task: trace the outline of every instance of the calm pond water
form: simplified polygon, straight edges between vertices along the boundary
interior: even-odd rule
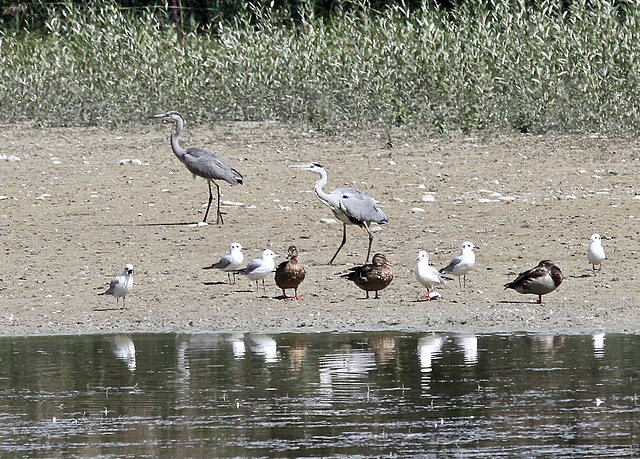
[[[464,334],[362,332],[270,335],[254,334],[216,334],[182,335],[156,334],[23,337],[0,337],[0,455],[40,457],[69,456],[100,457],[352,457],[411,456],[508,457],[545,456],[614,457],[639,455],[640,337],[632,335]]]

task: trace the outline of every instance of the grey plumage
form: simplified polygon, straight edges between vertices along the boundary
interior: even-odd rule
[[[97,295],[112,295],[117,298],[117,304],[121,296],[123,299],[123,308],[126,308],[126,295],[132,291],[133,285],[133,279],[134,269],[132,264],[127,263],[122,274],[113,278],[110,282],[108,290]]]
[[[242,252],[243,248],[241,244],[235,242],[230,245],[230,252],[219,259],[221,260],[211,265],[202,269],[217,269],[228,273],[229,284],[235,284],[236,276],[236,272],[244,260],[244,256]],[[233,274],[233,283],[231,280],[231,274]]]
[[[171,144],[173,152],[176,156],[194,176],[202,177],[206,179],[209,187],[209,199],[203,222],[207,222],[206,221],[213,197],[211,186],[211,182],[217,187],[217,219],[216,223],[224,223],[220,209],[220,187],[214,180],[224,180],[232,186],[243,183],[243,176],[229,165],[226,161],[214,153],[200,148],[192,147],[185,149],[179,145],[178,138],[185,124],[184,119],[181,114],[176,111],[170,111],[165,113],[152,116],[152,118],[172,119],[175,123],[175,128],[171,135]]]
[[[326,184],[328,180],[327,174],[324,168],[318,163],[311,163],[300,165],[292,165],[291,168],[302,168],[319,174],[320,178],[316,183],[314,189],[317,196],[320,200],[331,209],[336,218],[343,223],[343,238],[341,244],[329,263],[331,265],[339,252],[346,243],[346,228],[348,224],[355,225],[365,228],[369,236],[369,243],[367,255],[365,263],[368,263],[373,240],[373,236],[369,228],[371,223],[388,224],[388,219],[384,213],[379,207],[375,201],[359,190],[352,188],[339,188],[329,193],[324,192],[323,188]]]

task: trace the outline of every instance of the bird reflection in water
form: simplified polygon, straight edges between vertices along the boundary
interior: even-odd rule
[[[107,338],[113,353],[117,359],[126,363],[128,369],[132,372],[136,370],[136,351],[135,346],[131,338],[125,335],[115,335]]]

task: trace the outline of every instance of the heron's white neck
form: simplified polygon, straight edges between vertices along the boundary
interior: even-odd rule
[[[314,190],[319,199],[325,202],[330,202],[330,194],[328,194],[323,191],[323,187],[328,183],[328,177],[324,169],[317,169],[313,171],[320,175],[320,179],[315,184]]]
[[[184,121],[180,118],[174,119],[176,125],[174,130],[171,135],[171,143],[172,149],[174,153],[178,158],[182,160],[182,159],[186,153],[186,149],[182,148],[178,142],[178,138],[184,126]]]

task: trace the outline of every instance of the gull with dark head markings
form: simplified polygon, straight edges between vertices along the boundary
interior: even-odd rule
[[[255,280],[256,284],[256,290],[258,290],[258,281],[262,279],[263,289],[266,290],[264,279],[270,275],[275,270],[275,261],[274,259],[277,255],[269,249],[265,249],[260,258],[252,259],[245,268],[237,271],[237,273],[247,276],[251,280]]]
[[[214,153],[200,148],[192,147],[185,149],[179,145],[178,138],[185,124],[184,119],[181,114],[176,111],[170,111],[165,113],[152,116],[152,118],[172,119],[175,123],[175,128],[171,136],[171,146],[174,153],[177,157],[195,177],[198,176],[206,179],[209,187],[209,199],[207,208],[203,220],[205,223],[207,218],[213,198],[211,183],[215,185],[217,189],[217,218],[216,223],[224,223],[220,206],[220,187],[214,180],[224,180],[232,186],[243,183],[243,176],[229,165],[226,161]]]
[[[236,272],[240,267],[244,260],[244,256],[242,252],[243,248],[241,244],[235,242],[230,245],[230,252],[222,257],[217,263],[215,263],[208,267],[204,267],[203,269],[218,269],[224,272],[227,272],[228,276],[229,284],[235,284],[236,278]],[[233,283],[231,280],[231,274],[233,274]]]
[[[132,291],[133,285],[133,279],[134,269],[132,264],[127,263],[124,270],[121,275],[114,277],[111,281],[108,290],[97,295],[112,295],[117,298],[117,303],[119,303],[119,298],[123,297],[123,309],[126,309],[125,299],[126,301],[126,295]]]
[[[460,288],[462,285],[460,277],[462,276],[464,280],[464,285],[466,288],[466,276],[475,263],[476,258],[473,251],[476,247],[472,242],[464,241],[461,247],[461,253],[452,259],[448,265],[440,270],[440,273],[445,274],[451,274],[458,277]]]
[[[370,230],[370,223],[388,224],[388,219],[384,213],[379,207],[375,201],[359,190],[352,188],[339,188],[329,193],[324,192],[323,188],[326,184],[328,180],[327,174],[324,168],[316,162],[307,164],[289,166],[293,168],[302,168],[316,173],[320,175],[320,179],[316,182],[314,190],[320,201],[329,207],[337,219],[343,223],[343,238],[341,244],[329,263],[330,266],[346,242],[346,231],[347,225],[356,225],[365,228],[369,237],[369,243],[367,255],[365,263],[368,263],[373,240],[373,236]]]

